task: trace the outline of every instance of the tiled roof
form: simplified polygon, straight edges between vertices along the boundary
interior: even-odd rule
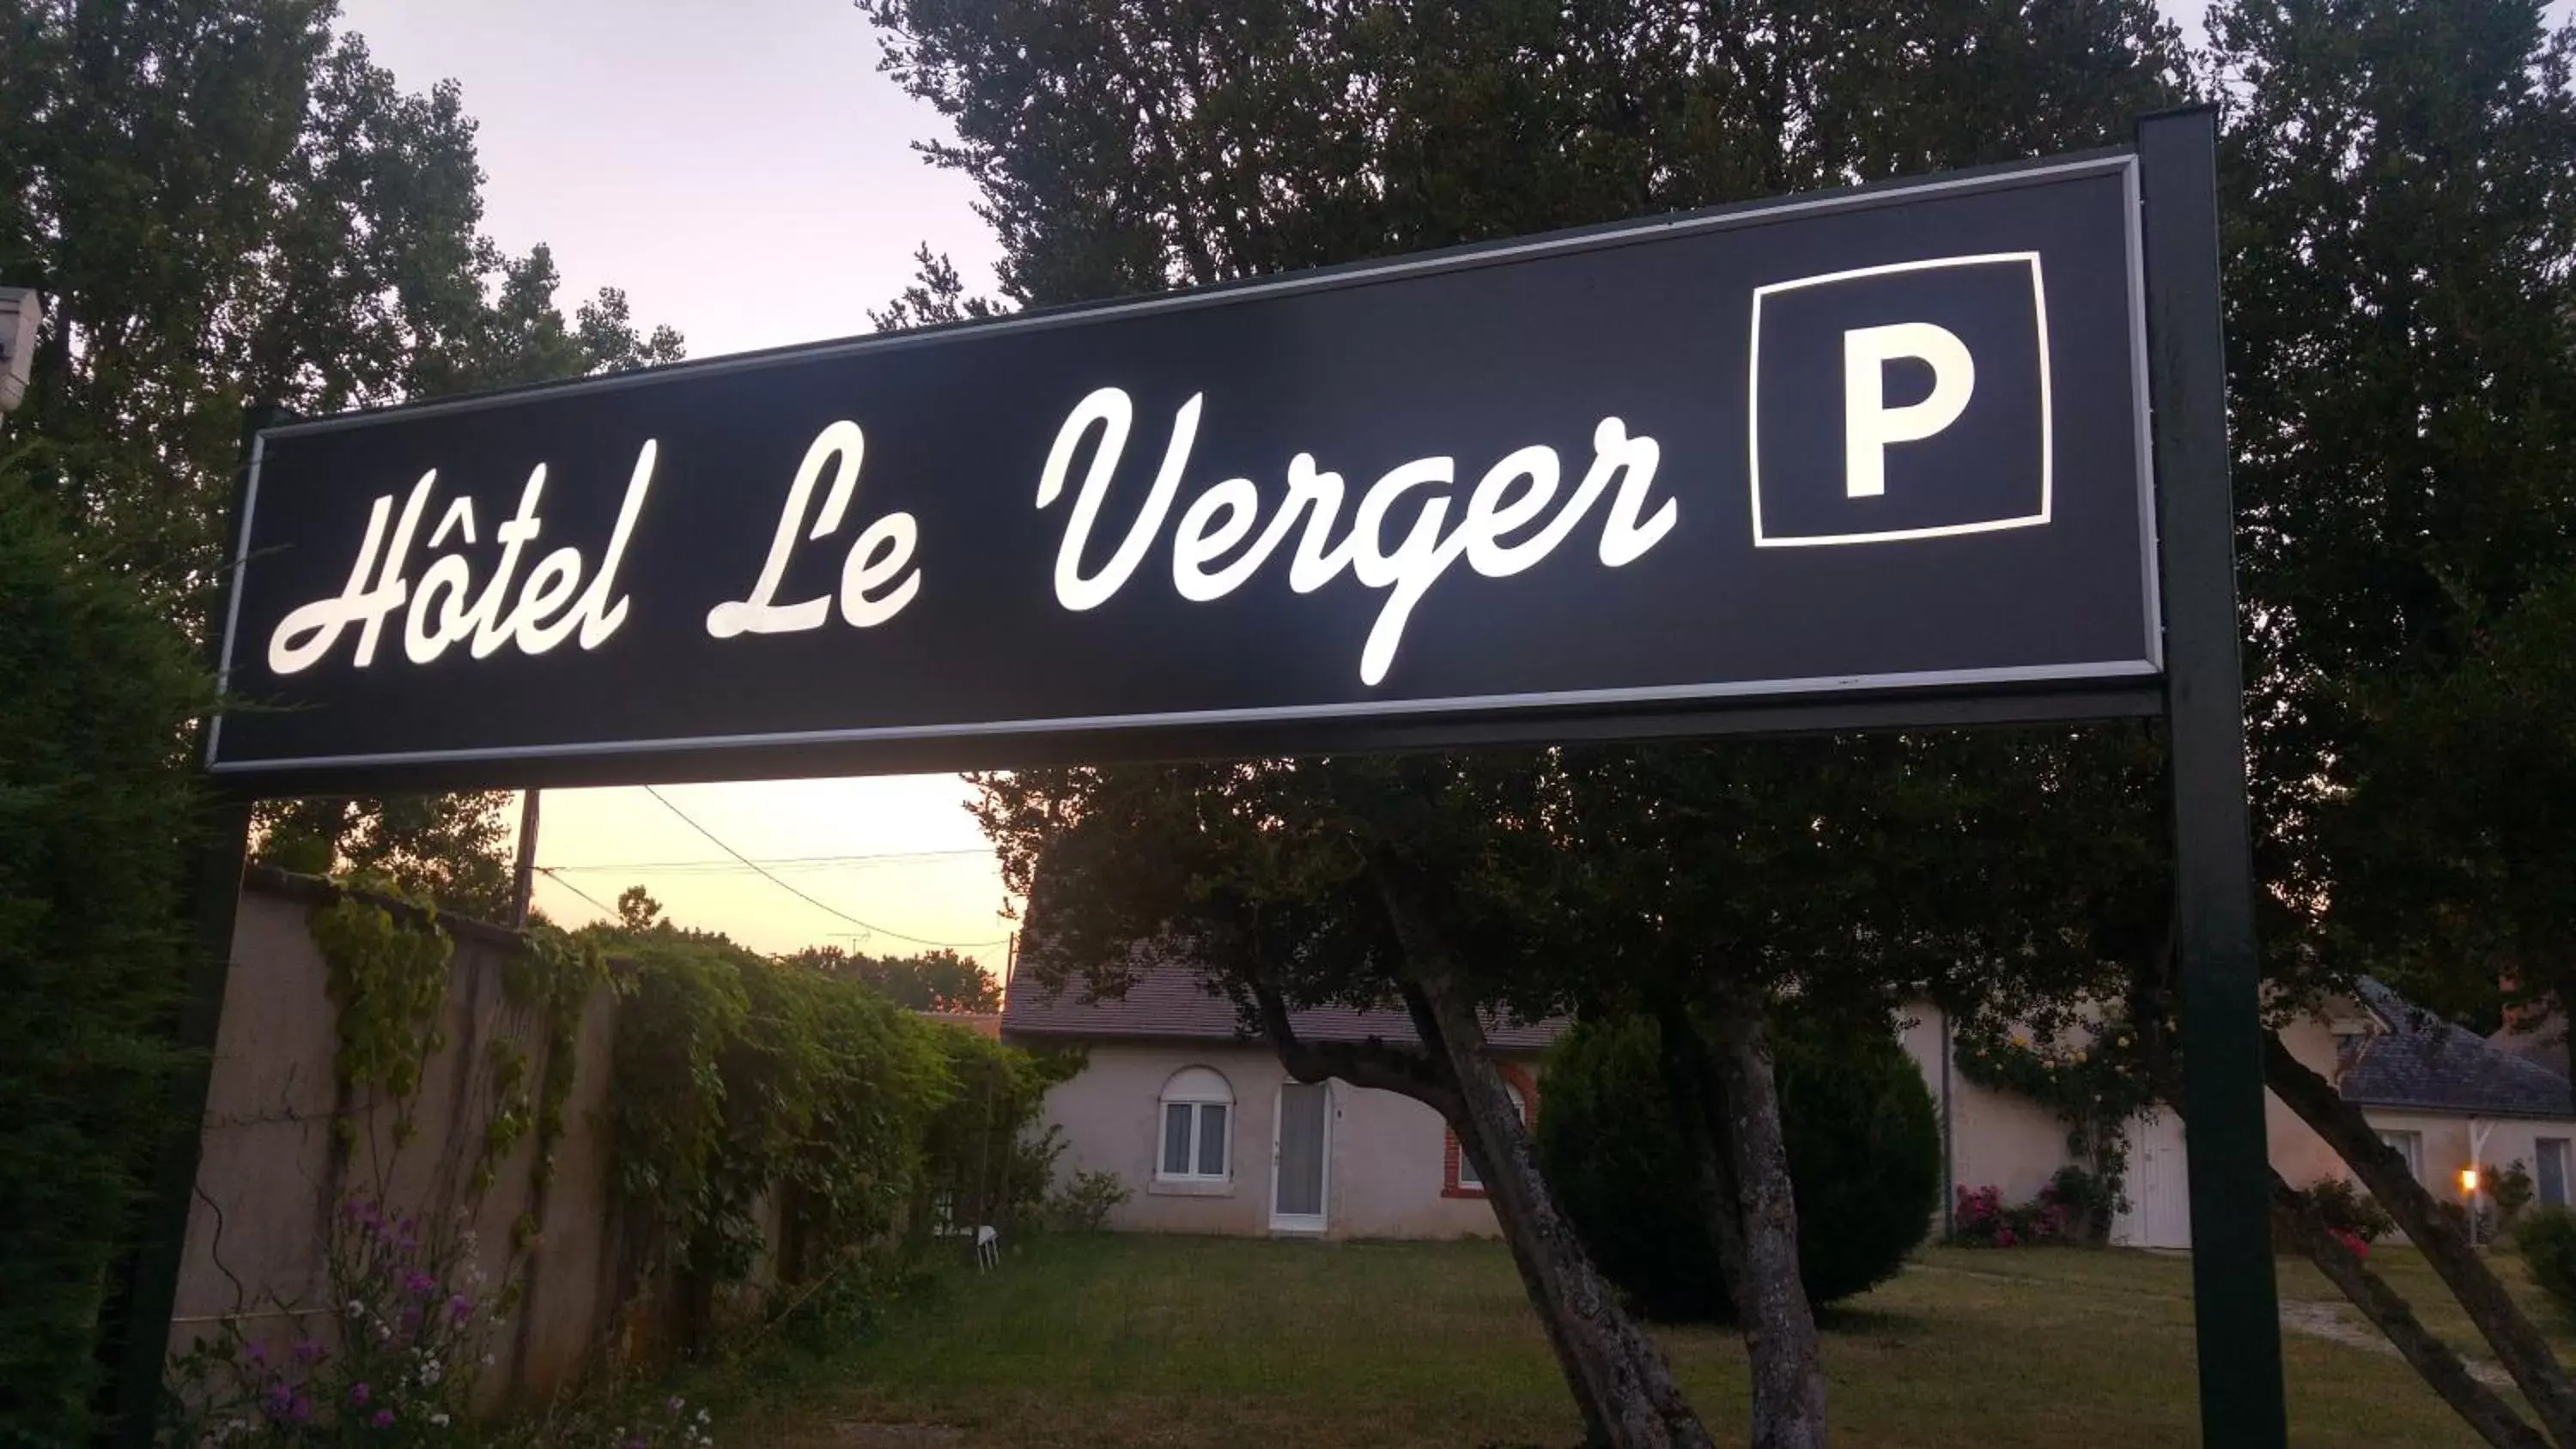
[[[2487,1038],[2491,1046],[2539,1066],[2565,1081],[2569,1061],[2565,1018],[2553,1011],[2509,1024]]]
[[[1243,1033],[1234,1004],[1205,987],[1202,970],[1187,962],[1165,962],[1145,967],[1121,998],[1091,998],[1078,980],[1052,995],[1032,981],[1014,979],[1006,993],[1001,1027],[1007,1037],[1042,1037],[1056,1039],[1155,1039],[1232,1042],[1258,1040]],[[1375,1038],[1400,1045],[1420,1042],[1406,1012],[1317,1006],[1292,1013],[1292,1023],[1302,1041],[1355,1042]],[[1533,1052],[1546,1047],[1571,1024],[1561,1016],[1530,1025],[1488,1018],[1488,1044],[1500,1051]]]
[[[2358,994],[2389,1030],[2363,1044],[2340,1084],[2343,1096],[2359,1105],[2480,1115],[2576,1118],[2567,1080],[2534,1063],[2419,1009],[2376,981],[2364,981]]]

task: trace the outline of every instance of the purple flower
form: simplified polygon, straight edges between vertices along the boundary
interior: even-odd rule
[[[299,1392],[292,1397],[287,1416],[288,1422],[299,1425],[306,1423],[312,1415],[312,1403],[306,1394]]]
[[[620,1449],[650,1449],[649,1441],[640,1436],[628,1438]]]
[[[472,1301],[462,1295],[453,1295],[448,1304],[453,1325],[462,1325],[472,1313]]]
[[[428,1274],[415,1270],[406,1275],[403,1281],[403,1288],[406,1293],[415,1296],[426,1296],[434,1291],[437,1282]]]
[[[309,1365],[317,1362],[323,1357],[324,1349],[318,1340],[308,1339],[298,1343],[294,1350],[294,1356],[299,1363]]]
[[[378,1410],[369,1420],[370,1424],[377,1429],[389,1428],[394,1422],[395,1416],[392,1410],[388,1408]]]
[[[353,1386],[350,1395],[350,1403],[355,1406],[363,1406],[370,1400],[370,1387],[362,1381]]]
[[[254,1366],[265,1366],[267,1359],[267,1347],[265,1342],[254,1342],[249,1347],[246,1354],[247,1361]]]

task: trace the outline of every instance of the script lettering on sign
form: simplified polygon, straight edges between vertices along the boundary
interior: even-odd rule
[[[583,590],[584,556],[577,546],[552,551],[519,583],[515,602],[503,612],[524,548],[543,532],[538,510],[547,478],[545,465],[536,466],[523,489],[516,513],[493,531],[500,555],[480,593],[474,592],[473,563],[462,551],[442,553],[424,572],[416,592],[406,574],[412,544],[438,481],[435,469],[423,475],[411,489],[388,542],[386,532],[394,496],[376,497],[345,588],[337,595],[303,604],[288,613],[269,638],[268,667],[278,675],[293,675],[322,662],[353,623],[359,630],[350,663],[359,669],[371,666],[385,620],[409,603],[403,631],[406,657],[415,664],[431,663],[458,641],[468,641],[472,657],[485,659],[509,643],[528,655],[543,655],[577,631],[580,649],[596,649],[616,632],[628,613],[627,597],[609,597],[651,482],[657,444],[643,443],[602,559]],[[477,541],[472,499],[459,497],[443,513],[426,546],[437,551],[452,537],[469,546]]]
[[[1299,452],[1287,463],[1287,494],[1263,527],[1260,489],[1249,478],[1227,478],[1199,494],[1182,514],[1172,540],[1173,588],[1185,601],[1206,602],[1225,597],[1256,575],[1292,531],[1299,531],[1287,578],[1294,593],[1313,593],[1348,570],[1362,587],[1387,592],[1359,661],[1360,679],[1372,687],[1385,681],[1413,607],[1461,556],[1475,573],[1497,579],[1521,572],[1553,552],[1616,479],[1621,487],[1603,527],[1597,557],[1613,569],[1641,557],[1676,526],[1679,503],[1670,497],[1646,515],[1659,452],[1653,437],[1631,437],[1620,419],[1611,416],[1595,428],[1593,460],[1582,483],[1551,519],[1517,542],[1509,535],[1538,523],[1560,486],[1560,462],[1551,447],[1523,447],[1490,466],[1466,498],[1457,524],[1447,526],[1457,474],[1453,456],[1423,457],[1389,468],[1360,496],[1347,532],[1332,539],[1346,491],[1341,474],[1319,470],[1313,454]],[[1086,438],[1100,432],[1067,519],[1054,570],[1055,597],[1069,611],[1094,609],[1118,594],[1148,554],[1176,496],[1197,432],[1205,395],[1194,395],[1177,410],[1163,457],[1137,519],[1097,571],[1085,574],[1082,560],[1133,424],[1134,405],[1125,391],[1109,386],[1089,394],[1070,414],[1056,436],[1038,487],[1039,508],[1055,504]],[[1388,519],[1420,489],[1401,541],[1388,547]]]
[[[262,788],[461,780],[498,761],[527,783],[869,768],[939,769],[1538,740],[1560,719],[1589,737],[1682,730],[1757,705],[1770,725],[1832,715],[1878,722],[2140,706],[2163,668],[2149,475],[2137,161],[2107,153],[1351,265],[262,427],[249,467],[219,665],[232,710],[209,725],[208,765]]]
[[[1295,594],[1311,594],[1348,573],[1359,586],[1386,594],[1357,664],[1363,684],[1385,682],[1415,606],[1457,561],[1486,579],[1510,578],[1551,555],[1616,484],[1598,539],[1598,562],[1615,569],[1641,558],[1677,526],[1678,500],[1653,497],[1660,447],[1613,416],[1599,421],[1584,478],[1558,505],[1562,466],[1553,447],[1526,445],[1499,458],[1461,497],[1454,456],[1422,456],[1386,470],[1359,497],[1338,537],[1346,480],[1301,451],[1286,463],[1286,494],[1264,525],[1261,490],[1250,478],[1227,478],[1200,492],[1182,512],[1170,540],[1172,588],[1186,602],[1211,603],[1243,587],[1296,532],[1286,583]],[[531,472],[515,514],[492,532],[499,554],[478,594],[472,557],[459,549],[437,555],[414,588],[406,573],[413,540],[436,488],[435,470],[416,482],[386,540],[393,495],[376,498],[344,591],[290,611],[269,640],[270,668],[291,675],[322,661],[352,624],[359,630],[350,663],[369,667],[385,620],[410,602],[403,633],[406,658],[427,665],[461,641],[478,660],[509,644],[536,656],[578,632],[580,648],[598,648],[624,621],[629,600],[608,598],[651,479],[657,446],[644,443],[603,560],[576,601],[586,565],[579,547],[549,553],[519,585],[515,605],[503,611],[525,546],[540,536],[545,464]],[[1083,561],[1134,423],[1134,403],[1123,389],[1104,386],[1081,400],[1059,430],[1038,482],[1037,508],[1055,505],[1084,446],[1097,435],[1066,521],[1053,575],[1056,599],[1066,611],[1091,611],[1118,595],[1156,544],[1187,470],[1206,398],[1195,394],[1179,408],[1142,510],[1106,560],[1087,573]],[[716,604],[704,625],[712,639],[812,631],[828,622],[833,596],[778,601],[800,541],[819,544],[840,531],[856,495],[866,448],[862,427],[844,419],[817,435],[790,483],[757,577],[745,597]],[[873,629],[896,618],[923,588],[918,520],[898,510],[860,529],[845,553],[837,602],[843,622]],[[473,499],[453,499],[427,540],[427,549],[478,542]]]

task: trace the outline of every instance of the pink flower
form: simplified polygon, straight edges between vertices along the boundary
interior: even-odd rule
[[[392,1410],[388,1408],[378,1410],[369,1420],[370,1424],[377,1429],[389,1428],[395,1422],[395,1416]]]
[[[354,1406],[363,1406],[370,1400],[370,1387],[362,1381],[354,1385],[350,1393],[350,1403]]]
[[[403,1286],[405,1292],[414,1296],[425,1296],[433,1292],[436,1286],[435,1279],[426,1273],[415,1270],[404,1277]]]

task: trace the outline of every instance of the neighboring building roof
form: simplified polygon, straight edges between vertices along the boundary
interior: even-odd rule
[[[1066,1039],[1136,1039],[1217,1042],[1259,1041],[1242,1033],[1235,1007],[1229,1000],[1208,990],[1198,967],[1182,961],[1147,966],[1122,998],[1089,998],[1078,982],[1052,994],[1027,979],[1015,979],[1007,991],[1000,1025],[1006,1036]],[[1419,1044],[1407,1013],[1318,1006],[1293,1012],[1291,1022],[1302,1041],[1355,1042],[1374,1038],[1397,1044]],[[1532,1052],[1545,1048],[1571,1024],[1562,1016],[1527,1025],[1489,1016],[1486,1025],[1489,1045],[1499,1051]]]
[[[2490,1045],[2547,1070],[2562,1081],[2566,1080],[2569,1063],[2566,1022],[2556,1011],[2530,1014],[2519,1020],[2508,1018],[2508,1024],[2487,1038]]]
[[[2364,1042],[2339,1085],[2343,1095],[2357,1105],[2486,1116],[2576,1117],[2567,1079],[2416,1007],[2376,981],[2363,981],[2358,994],[2387,1031]]]

